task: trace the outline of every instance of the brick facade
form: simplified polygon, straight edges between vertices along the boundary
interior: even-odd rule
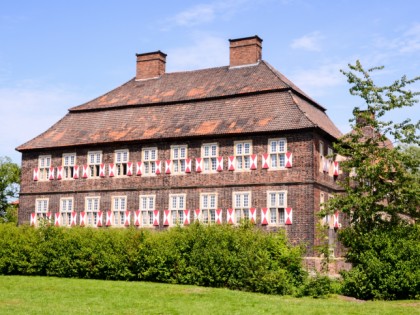
[[[35,211],[36,199],[48,199],[48,212],[59,213],[61,198],[71,197],[75,223],[79,225],[86,206],[86,197],[100,197],[99,210],[106,212],[112,210],[112,197],[126,196],[126,209],[131,213],[130,224],[134,225],[134,214],[140,207],[140,195],[154,195],[160,225],[148,227],[154,229],[168,228],[164,223],[165,210],[170,208],[170,194],[185,194],[184,209],[190,210],[190,222],[194,222],[194,210],[200,209],[200,193],[217,193],[217,208],[222,210],[222,223],[228,223],[228,209],[234,208],[234,193],[249,192],[250,202],[247,208],[256,209],[255,223],[263,229],[285,229],[291,243],[307,245],[307,256],[314,255],[313,247],[316,243],[316,228],[322,193],[325,199],[339,190],[330,164],[325,172],[323,165],[328,149],[341,134],[325,113],[325,109],[310,98],[285,77],[261,59],[261,39],[256,36],[230,41],[231,66],[178,73],[165,73],[166,56],[161,51],[137,55],[137,73],[134,79],[99,98],[70,109],[68,114],[45,132],[17,148],[22,154],[22,172],[19,217],[19,224],[31,223],[31,216]],[[263,209],[268,208],[268,194],[284,190],[287,201],[284,207],[285,222],[267,225],[263,221]],[[238,141],[250,141],[253,157],[257,157],[257,164],[244,171],[229,170],[229,158],[236,156],[235,146]],[[218,156],[223,162],[223,168],[212,173],[196,172],[197,158],[202,158],[202,145],[211,143],[218,144]],[[187,158],[191,159],[191,171],[176,175],[165,173],[165,161],[172,161],[171,148],[174,144],[186,146]],[[285,160],[292,162],[279,169],[268,168],[263,162],[270,150],[269,139],[286,139]],[[153,176],[136,175],[136,162],[143,162],[142,149],[157,147],[157,160],[161,161],[161,173]],[[105,173],[97,178],[83,178],[82,167],[88,164],[89,151],[101,151]],[[116,163],[115,150],[128,150],[128,161],[134,164],[133,175],[110,176],[109,166]],[[58,168],[64,167],[63,154],[76,154],[75,164],[79,166],[79,179],[57,179]],[[56,178],[49,180],[34,179],[34,171],[39,168],[39,156],[51,155],[51,165]],[[336,229],[330,228],[329,235],[338,255],[342,252],[336,241]],[[324,153],[320,153],[320,142],[323,142]]]

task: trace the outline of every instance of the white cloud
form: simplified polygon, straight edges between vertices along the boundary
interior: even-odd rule
[[[18,146],[30,140],[44,131],[55,123],[67,113],[67,109],[79,104],[87,98],[75,93],[70,92],[70,89],[61,87],[41,88],[20,86],[11,88],[0,88],[0,117],[7,117],[7,120],[2,120],[0,126],[0,156],[8,156],[18,163],[20,154],[14,150]]]
[[[225,39],[210,35],[205,35],[201,34],[200,36],[196,36],[193,45],[185,47],[172,49],[173,50],[168,51],[168,66],[170,66],[169,71],[175,71],[188,70],[212,67],[226,65],[228,64],[228,59],[229,55],[228,46]]]
[[[299,70],[290,76],[293,82],[309,95],[314,96],[314,97],[324,95],[327,91],[329,89],[346,83],[346,80],[343,74],[341,74],[340,69],[346,68],[346,63],[328,63],[312,69]]]
[[[301,49],[309,51],[321,51],[321,41],[322,41],[324,37],[320,32],[316,31],[311,33],[310,33],[299,38],[293,40],[291,44],[291,48],[296,49]]]
[[[222,1],[215,1],[204,4],[197,4],[182,11],[167,19],[164,23],[164,30],[175,26],[185,26],[190,27],[212,22],[218,18],[222,18],[229,19],[241,10],[246,10],[258,5],[268,0],[226,0]]]
[[[183,26],[192,26],[212,21],[215,16],[215,5],[209,4],[200,4],[179,13],[172,18],[172,20],[176,25]]]
[[[400,52],[403,53],[410,53],[418,51],[420,51],[420,23],[417,23],[413,25],[403,34],[403,37],[401,41],[401,45]]]

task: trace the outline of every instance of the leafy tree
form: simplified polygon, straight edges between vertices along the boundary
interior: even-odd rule
[[[347,159],[339,164],[344,172],[352,175],[339,182],[346,192],[337,196],[327,203],[326,212],[333,212],[336,208],[349,215],[353,228],[361,232],[370,230],[378,225],[399,224],[408,221],[418,222],[420,216],[419,207],[420,184],[417,180],[420,163],[419,155],[411,154],[406,150],[402,150],[402,145],[410,145],[417,148],[420,143],[419,129],[420,122],[412,123],[409,118],[401,122],[386,121],[384,116],[395,109],[410,107],[419,101],[415,98],[420,93],[408,91],[407,86],[420,79],[419,77],[409,80],[404,76],[390,85],[382,86],[377,86],[371,77],[371,73],[384,67],[376,67],[366,71],[358,60],[355,65],[349,65],[351,72],[342,71],[351,85],[350,94],[362,97],[367,107],[366,111],[356,107],[353,112],[354,116],[351,122],[352,131],[341,138],[334,146],[335,152]],[[392,144],[390,138],[395,139],[396,143]]]
[[[17,164],[13,163],[9,157],[0,157],[0,222],[15,221],[16,217],[16,206],[10,204],[11,199],[18,197],[19,190],[20,174],[20,168]]]
[[[354,265],[350,272],[343,272],[343,293],[365,299],[399,299],[420,297],[420,230],[419,226],[420,210],[420,188],[419,175],[420,159],[418,154],[420,139],[419,132],[420,122],[411,122],[408,118],[402,122],[395,122],[385,119],[396,109],[411,107],[417,103],[419,92],[411,92],[407,87],[420,79],[419,77],[409,80],[405,76],[389,85],[377,86],[371,76],[372,72],[384,68],[380,67],[365,70],[358,60],[355,65],[349,65],[350,71],[342,71],[351,85],[350,93],[362,98],[368,108],[362,110],[356,106],[353,112],[354,116],[351,122],[352,131],[341,138],[334,146],[335,152],[346,159],[339,165],[347,176],[339,182],[345,192],[328,201],[322,214],[331,213],[337,209],[345,213],[351,224],[340,232],[339,238],[347,249],[346,259]],[[394,144],[389,139],[395,139]]]

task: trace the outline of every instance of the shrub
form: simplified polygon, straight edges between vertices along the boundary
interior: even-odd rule
[[[339,237],[348,248],[347,259],[353,264],[353,268],[347,272],[342,272],[343,280],[343,294],[355,297],[361,299],[382,299],[387,300],[420,298],[420,225],[412,224],[414,225],[402,225],[389,228],[374,229],[363,235],[359,235],[350,229],[345,230]]]
[[[301,263],[302,248],[290,246],[283,231],[275,233],[267,233],[249,224],[238,227],[223,225],[208,226],[196,224],[186,227],[175,227],[161,232],[133,229],[121,229],[63,228],[46,225],[36,229],[25,226],[0,225],[0,274],[12,274],[123,280],[139,280],[218,287],[273,294],[291,294],[307,278]]]

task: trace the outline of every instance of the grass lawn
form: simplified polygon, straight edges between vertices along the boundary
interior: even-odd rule
[[[358,301],[341,297],[333,297],[328,299],[298,298],[266,295],[210,288],[138,282],[125,282],[94,280],[66,279],[42,277],[6,276],[0,276],[0,314],[149,314],[300,314],[341,314],[378,314],[382,315],[391,314],[420,314],[420,301],[374,302],[369,302]]]

